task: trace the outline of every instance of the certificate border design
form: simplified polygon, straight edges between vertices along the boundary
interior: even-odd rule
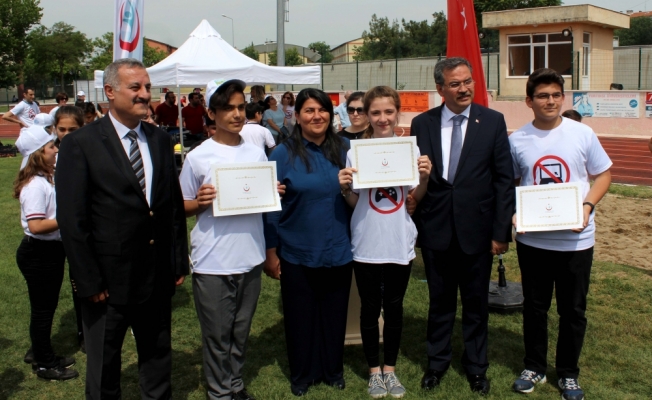
[[[219,172],[223,171],[246,170],[254,170],[269,169],[270,174],[273,180],[276,181],[276,176],[275,167],[271,165],[264,165],[266,166],[250,167],[228,167],[224,168],[216,167],[214,171],[214,180],[218,195],[219,193]],[[216,198],[219,212],[224,212],[240,210],[255,209],[259,209],[278,206],[278,196],[274,195],[274,200],[272,204],[260,205],[254,206],[236,207],[224,208],[226,207],[221,207],[220,202],[221,200],[219,194]]]
[[[405,182],[410,183],[415,180],[415,175],[414,168],[411,168],[411,173],[412,175],[410,179],[398,179],[384,180],[372,180],[362,181],[358,174],[357,181],[358,185],[364,185],[380,183],[389,182],[387,181],[396,182]],[[359,165],[358,154],[358,148],[366,146],[386,146],[389,144],[379,142],[375,143],[373,142],[371,143],[356,143],[355,150],[355,155],[356,165]],[[414,147],[412,146],[413,142],[408,140],[403,140],[401,141],[395,141],[392,145],[401,145],[408,144],[410,148],[411,157],[414,164],[415,160]]]
[[[579,186],[565,187],[545,187],[537,185],[538,186],[531,186],[526,189],[521,189],[519,192],[520,204],[523,204],[523,194],[526,193],[537,192],[550,191],[569,190],[573,190],[577,199],[579,196]],[[557,224],[533,224],[527,225],[523,224],[518,226],[518,230],[531,228],[552,227],[556,227],[571,226],[576,225],[582,222],[580,218],[580,208],[576,208],[576,222],[571,223]],[[518,211],[520,215],[520,221],[523,222],[523,207]],[[528,189],[531,187],[533,189]]]

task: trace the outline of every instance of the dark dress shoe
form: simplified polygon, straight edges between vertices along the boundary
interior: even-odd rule
[[[440,371],[432,369],[428,369],[424,375],[421,381],[421,386],[423,389],[430,390],[435,388],[439,386],[444,375],[446,371]]]
[[[482,395],[487,395],[490,389],[490,385],[488,380],[485,374],[478,375],[466,375],[469,382],[471,390],[478,393]]]
[[[243,388],[243,389],[237,392],[232,393],[232,400],[255,400],[255,398],[247,392],[245,388]]]
[[[291,384],[291,391],[294,396],[300,397],[306,395],[308,391],[309,385],[305,384],[297,385]]]
[[[32,347],[30,345],[30,347],[27,351],[24,357],[24,362],[28,364],[30,364],[34,363],[34,356]]]
[[[330,386],[335,388],[341,390],[345,389],[345,381],[343,378],[338,380],[330,382],[329,385]]]

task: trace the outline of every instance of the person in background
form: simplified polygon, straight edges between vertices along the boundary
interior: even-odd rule
[[[339,129],[341,130],[345,129],[350,126],[350,122],[347,111],[348,101],[350,95],[352,94],[352,90],[347,90],[344,94],[344,102],[337,106],[334,111],[339,118],[340,122],[339,123]]]
[[[158,125],[155,120],[154,118],[155,116],[155,111],[152,105],[150,103],[148,106],[148,112],[146,117],[142,119],[144,120],[143,121],[151,124],[158,127]]]
[[[98,119],[97,111],[93,103],[89,102],[83,104],[82,110],[84,114],[84,117],[85,125],[89,124]]]
[[[185,128],[198,139],[201,139],[205,137],[204,118],[206,112],[204,108],[201,104],[201,95],[195,92],[189,93],[189,104],[182,109],[182,116]]]
[[[40,113],[35,117],[33,126],[34,125],[40,126],[44,128],[48,133],[52,134],[53,133],[53,129],[54,118],[49,114],[44,113]]]
[[[96,105],[96,109],[97,109],[96,113],[98,118],[103,118],[104,116],[103,110],[99,102],[97,102]],[[150,107],[151,109],[151,104]]]
[[[579,112],[575,110],[570,109],[565,111],[560,115],[563,117],[571,119],[575,121],[580,122],[582,121],[582,116]]]
[[[354,92],[349,95],[346,110],[351,124],[346,128],[339,131],[338,134],[351,140],[360,139],[369,125],[368,116],[365,114],[363,101],[365,93],[361,92]]]
[[[402,398],[406,392],[395,372],[403,326],[403,301],[409,281],[412,261],[416,256],[415,247],[417,230],[406,208],[408,192],[417,203],[425,194],[432,165],[427,156],[416,155],[415,162],[419,168],[419,186],[401,186],[358,190],[350,188],[356,168],[351,168],[353,153],[350,149],[347,154],[347,167],[339,172],[340,188],[348,204],[354,209],[351,221],[352,248],[356,281],[361,302],[360,329],[364,353],[369,369],[368,394],[374,398],[381,398],[388,394],[395,398]],[[377,86],[368,91],[364,98],[364,111],[369,116],[370,126],[363,138],[381,139],[394,137],[394,128],[399,121],[401,104],[398,92],[386,86]],[[383,338],[384,364],[381,369],[379,353],[379,319],[382,310],[384,315]],[[349,107],[353,106],[352,95],[349,99]]]
[[[206,140],[209,139],[214,136],[216,132],[216,128],[215,121],[209,117],[208,113],[204,118],[205,122],[206,130],[206,136],[204,137],[200,140],[192,144],[189,149],[188,152],[192,151],[199,146]]]
[[[513,221],[516,229],[517,253],[521,274],[524,300],[523,313],[524,369],[512,386],[516,392],[531,393],[537,384],[545,383],[548,364],[548,314],[554,293],[556,300],[556,310],[559,316],[556,355],[554,363],[563,400],[584,400],[584,393],[578,382],[580,370],[579,361],[587,326],[586,312],[595,240],[594,208],[607,192],[611,182],[610,168],[612,163],[596,135],[590,127],[559,115],[564,101],[564,78],[553,69],[541,68],[531,73],[526,84],[526,105],[533,110],[534,120],[513,133],[509,136],[516,185],[529,186],[540,184],[537,169],[542,170],[541,159],[552,158],[569,168],[551,184],[566,182],[580,184],[582,203],[582,228],[540,232],[519,232],[514,213]]]
[[[50,380],[66,380],[78,377],[78,372],[69,368],[75,364],[75,359],[56,355],[51,344],[51,332],[54,315],[57,307],[64,274],[65,254],[56,218],[56,208],[54,178],[54,169],[58,150],[54,144],[54,137],[41,126],[34,125],[23,130],[16,142],[16,146],[23,156],[20,171],[14,183],[13,197],[20,200],[21,216],[21,223],[25,234],[16,252],[16,262],[27,283],[30,305],[30,336],[33,354],[33,368],[39,378]]]
[[[185,95],[182,95],[181,100],[180,99],[182,107],[185,107],[188,103],[187,104],[187,99]]]
[[[296,123],[294,105],[295,105],[295,101],[293,93],[288,91],[283,94],[281,103],[282,105],[282,109],[285,115],[284,125],[285,129],[284,134],[288,137],[293,130],[294,126]]]
[[[75,102],[75,106],[79,107],[83,109],[84,107],[84,103],[86,103],[86,95],[84,91],[81,90],[77,92],[77,97]]]
[[[177,127],[178,121],[178,110],[176,104],[176,96],[174,92],[170,91],[165,93],[164,102],[160,104],[156,107],[155,113],[156,117],[155,119],[158,124],[162,127]],[[178,129],[167,130],[170,133],[177,133]]]
[[[265,95],[266,95],[264,86],[260,85],[253,85],[250,89],[250,102],[257,103],[258,103],[262,106],[264,106]]]
[[[282,140],[284,136],[281,132],[281,127],[283,127],[285,116],[283,110],[278,107],[278,103],[274,96],[269,95],[264,102],[267,107],[263,114],[263,124],[270,132],[274,138],[275,142],[278,144],[281,138]]]
[[[268,154],[276,145],[274,138],[268,129],[260,125],[262,118],[262,107],[257,103],[248,103],[245,108],[245,113],[247,121],[241,131],[240,136],[247,142],[249,142],[262,149]]]
[[[64,92],[60,92],[55,96],[55,100],[57,104],[49,113],[52,117],[54,117],[57,110],[62,106],[66,105],[68,100],[68,95]]]
[[[19,124],[23,128],[30,127],[33,123],[34,119],[40,112],[39,106],[35,101],[35,92],[33,88],[27,86],[23,94],[23,100],[11,109],[3,114],[3,119],[7,121]]]
[[[352,275],[352,258],[349,227],[348,206],[340,191],[338,172],[344,167],[349,141],[333,132],[334,113],[331,99],[321,90],[309,88],[298,93],[295,104],[297,124],[291,136],[275,148],[270,155],[270,161],[276,161],[278,179],[286,188],[281,211],[266,214],[265,238],[267,249],[265,271],[268,276],[279,279],[282,273],[281,289],[287,349],[290,371],[291,391],[296,396],[304,396],[311,385],[323,382],[338,389],[344,389],[343,358],[347,311]]]
[[[14,103],[18,101],[18,99],[14,93],[12,96],[11,103]]]

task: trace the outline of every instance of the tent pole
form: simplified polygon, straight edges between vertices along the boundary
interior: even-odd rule
[[[181,151],[181,159],[182,165],[185,157],[184,150],[183,127],[182,113],[181,96],[180,87],[178,83],[177,86],[177,92],[178,114],[179,136]]]

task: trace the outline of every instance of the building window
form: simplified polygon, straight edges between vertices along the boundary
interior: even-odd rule
[[[507,37],[508,47],[508,76],[528,76],[535,70],[541,68],[550,68],[555,70],[562,75],[571,75],[572,53],[572,42],[560,33],[517,35]]]
[[[590,54],[591,34],[584,31],[583,36],[583,52],[582,56],[583,60],[582,69],[582,76],[589,77],[590,58]]]

